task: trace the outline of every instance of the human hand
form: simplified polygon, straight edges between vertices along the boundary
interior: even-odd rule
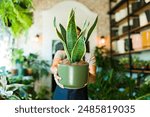
[[[55,68],[54,75],[54,79],[56,83],[59,87],[64,88],[64,86],[59,82],[61,79],[62,78],[58,76],[57,68],[56,70]]]
[[[88,78],[88,83],[90,84],[93,83],[91,84],[95,83],[96,79],[96,75],[94,74],[89,73]]]

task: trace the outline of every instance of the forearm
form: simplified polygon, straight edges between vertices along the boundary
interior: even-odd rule
[[[88,83],[94,83],[96,80],[96,66],[94,65],[90,65],[89,68],[89,74]]]
[[[52,74],[55,74],[57,71],[57,67],[53,66],[50,68]]]
[[[96,75],[94,74],[89,73],[88,83],[95,83],[96,79]]]

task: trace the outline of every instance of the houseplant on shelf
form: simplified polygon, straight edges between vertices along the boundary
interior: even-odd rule
[[[70,13],[68,25],[66,30],[61,24],[59,24],[60,28],[60,32],[57,28],[56,25],[56,18],[54,18],[54,25],[57,33],[64,47],[65,52],[67,57],[67,59],[60,64],[58,66],[58,74],[61,78],[60,83],[66,88],[71,88],[76,89],[81,88],[87,83],[88,73],[88,63],[82,60],[86,52],[86,44],[89,38],[97,23],[98,18],[97,16],[93,24],[86,35],[86,31],[88,26],[89,26],[89,23],[85,22],[83,27],[79,35],[77,35],[77,28],[75,20],[75,11],[72,9]]]

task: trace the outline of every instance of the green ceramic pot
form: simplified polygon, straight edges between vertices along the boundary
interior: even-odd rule
[[[78,65],[73,65],[59,64],[58,67],[58,74],[61,78],[60,83],[63,84],[64,87],[70,89],[78,89],[84,87],[87,82],[89,69],[88,66],[90,65],[87,63],[88,64]]]

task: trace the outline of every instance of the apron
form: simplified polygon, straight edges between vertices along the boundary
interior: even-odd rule
[[[61,88],[58,86],[57,85],[53,95],[53,100],[88,100],[87,86],[83,87],[85,88],[77,89],[71,89]]]

